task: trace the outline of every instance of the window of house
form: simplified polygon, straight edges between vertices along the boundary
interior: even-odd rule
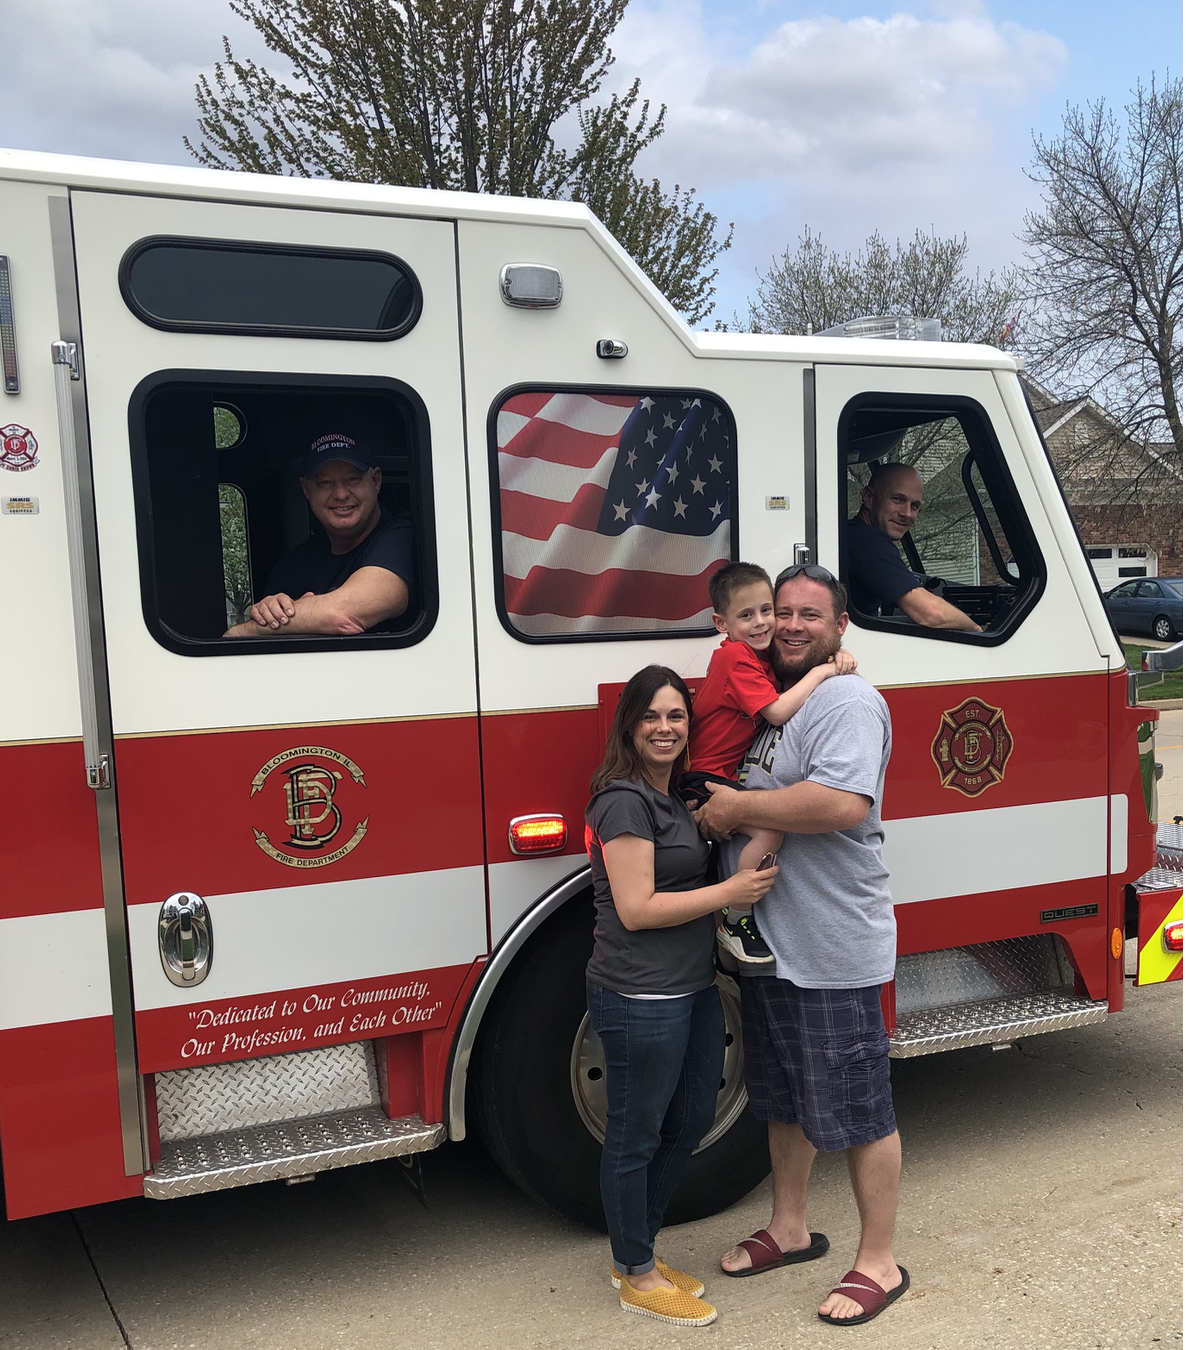
[[[134,244],[121,261],[119,282],[126,304],[143,322],[165,330],[389,341],[405,335],[415,324],[423,307],[419,282],[407,264],[393,255],[377,251],[315,248],[243,241],[154,236]]]
[[[528,642],[695,635],[713,631],[706,581],[722,562],[736,557],[736,428],[725,404],[703,391],[537,388],[512,391],[492,408],[489,423],[495,529],[496,590],[502,622],[513,635]]]
[[[870,566],[868,541],[855,523],[842,530],[843,577],[850,588],[850,615],[859,625],[929,637],[989,643],[1003,641],[1035,602],[1045,581],[1042,560],[992,427],[984,411],[970,399],[868,394],[851,401],[841,417],[840,438],[845,522],[856,522],[863,508],[863,494],[880,466],[904,465],[917,473],[910,499],[918,501],[917,484],[921,479],[921,507],[903,534],[903,517],[888,514],[887,493],[879,490],[868,522],[890,539],[896,561],[887,553],[877,574],[864,577],[849,559],[850,545],[861,566]],[[981,633],[926,627],[915,622],[887,596],[899,584],[908,593],[911,581],[964,612],[983,628]]]
[[[142,606],[146,623],[158,643],[187,656],[411,645],[427,635],[436,617],[437,591],[427,413],[415,392],[394,379],[259,374],[213,379],[208,372],[170,372],[146,378],[132,395],[130,421]],[[274,592],[295,557],[314,557],[317,569],[332,562],[331,543],[301,487],[303,456],[314,441],[329,434],[347,436],[370,455],[378,471],[380,526],[399,546],[391,554],[407,572],[408,604],[359,635],[223,636],[247,618],[253,603]]]

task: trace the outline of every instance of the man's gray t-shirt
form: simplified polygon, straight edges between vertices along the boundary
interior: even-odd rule
[[[863,988],[892,980],[896,954],[896,925],[882,850],[884,835],[880,814],[884,778],[892,747],[889,711],[881,695],[860,676],[848,675],[827,678],[783,728],[762,727],[743,763],[738,782],[748,790],[786,787],[805,780],[872,798],[873,804],[866,818],[855,828],[818,834],[787,833],[778,855],[780,872],[770,892],[753,908],[759,928],[776,958],[776,975],[805,988]],[[745,840],[737,837],[726,847],[727,865],[732,872]]]

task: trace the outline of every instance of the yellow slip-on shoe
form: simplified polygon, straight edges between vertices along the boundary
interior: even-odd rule
[[[717,1319],[717,1311],[714,1306],[681,1290],[661,1287],[645,1292],[638,1291],[623,1279],[620,1286],[620,1305],[624,1310],[653,1318],[669,1324],[687,1326],[706,1326]]]
[[[656,1272],[675,1285],[677,1289],[695,1297],[701,1296],[705,1290],[704,1283],[693,1276],[671,1267],[661,1260],[656,1260],[655,1265]],[[618,1290],[622,1284],[621,1273],[611,1265],[611,1285]]]

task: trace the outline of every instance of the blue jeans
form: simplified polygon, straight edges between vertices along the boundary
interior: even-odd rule
[[[723,1013],[715,985],[694,995],[658,1000],[631,999],[588,983],[587,994],[590,1021],[602,1040],[606,1062],[607,1128],[600,1169],[601,1191],[615,1265],[622,1274],[639,1275],[654,1269],[653,1247],[668,1205],[692,1155],[713,1124],[724,1058],[725,1034]]]

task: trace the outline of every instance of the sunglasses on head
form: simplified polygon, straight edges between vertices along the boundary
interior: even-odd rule
[[[810,579],[830,583],[835,583],[837,579],[829,570],[820,565],[812,563],[799,563],[785,568],[778,574],[774,589],[776,593],[783,583],[800,575],[804,575]]]

